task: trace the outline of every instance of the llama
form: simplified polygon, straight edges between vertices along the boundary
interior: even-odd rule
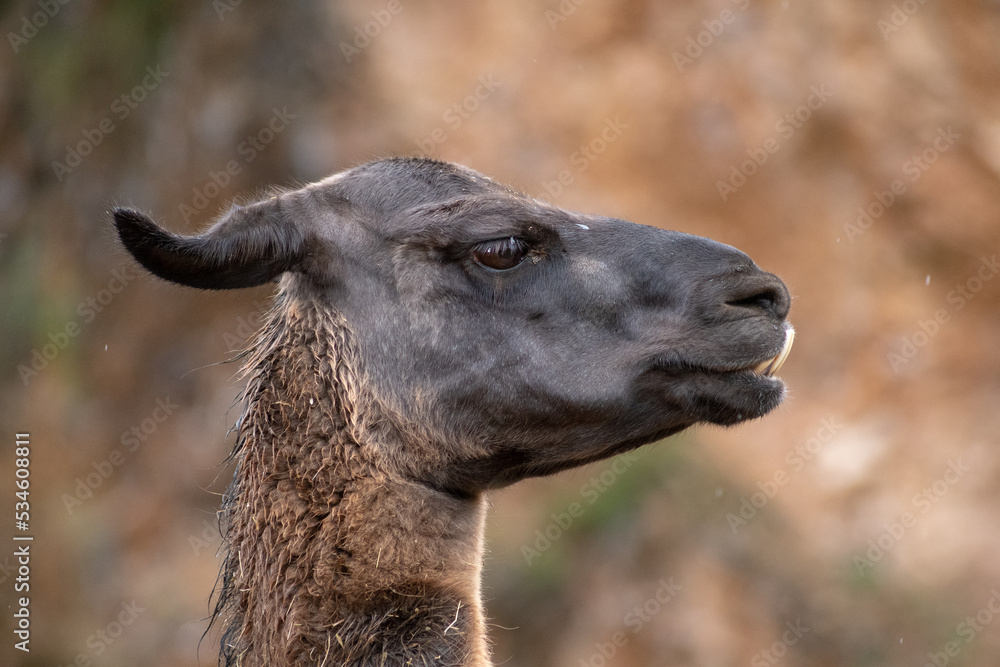
[[[521,194],[465,167],[416,157],[376,161],[248,206],[235,206],[204,234],[191,237],[172,235],[139,211],[117,207],[113,216],[121,241],[141,265],[164,280],[207,290],[237,289],[279,281],[274,307],[243,357],[247,383],[233,456],[237,467],[221,511],[226,549],[213,620],[223,624],[220,661],[228,665],[451,665],[490,666],[480,591],[486,491],[613,456],[703,422],[730,425],[763,416],[782,402],[785,384],[774,376],[789,352],[794,332],[786,320],[791,298],[781,280],[761,270],[743,252],[708,239],[605,217],[569,212]]]

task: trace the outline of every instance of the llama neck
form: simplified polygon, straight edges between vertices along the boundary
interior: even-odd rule
[[[235,457],[239,466],[225,503],[228,550],[216,614],[226,618],[223,653],[227,665],[338,665],[429,664],[486,667],[489,663],[479,597],[484,505],[481,499],[458,499],[388,471],[377,443],[366,441],[354,418],[360,402],[350,334],[337,317],[291,299],[279,305],[261,334],[247,364],[250,379]]]

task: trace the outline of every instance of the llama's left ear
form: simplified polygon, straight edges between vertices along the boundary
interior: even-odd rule
[[[305,254],[304,234],[295,222],[283,215],[277,200],[271,199],[246,207],[235,207],[210,229],[201,235],[189,237],[175,235],[163,229],[142,212],[127,208],[114,208],[113,213],[115,226],[123,245],[147,270],[164,279],[187,286],[215,290],[251,287],[265,283],[298,266]]]

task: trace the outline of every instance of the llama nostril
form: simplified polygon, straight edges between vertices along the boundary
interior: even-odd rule
[[[781,320],[787,317],[790,307],[790,296],[786,287],[779,279],[769,274],[751,277],[722,298],[726,306],[744,309],[755,315],[763,314]]]
[[[771,288],[767,288],[757,293],[737,299],[726,301],[729,306],[763,310],[769,313],[777,314],[777,305],[781,298],[777,291]]]

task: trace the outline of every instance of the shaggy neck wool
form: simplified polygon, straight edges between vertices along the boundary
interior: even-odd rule
[[[391,468],[387,448],[401,444],[373,441],[364,424],[378,421],[377,402],[366,394],[351,335],[341,317],[286,293],[282,294],[248,355],[244,370],[249,380],[234,454],[237,469],[224,503],[224,536],[228,544],[215,615],[223,623],[222,660],[227,665],[253,666],[316,665],[456,665],[484,667],[489,664],[479,597],[484,507],[481,499],[458,499],[411,480]]]

